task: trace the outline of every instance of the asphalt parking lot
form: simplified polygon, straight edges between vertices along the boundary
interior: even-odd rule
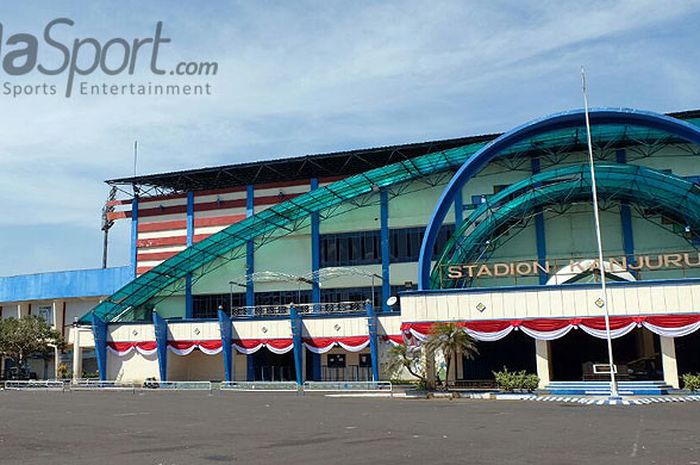
[[[176,465],[230,463],[251,464],[498,464],[624,464],[629,463],[700,464],[700,403],[659,404],[647,406],[590,406],[522,401],[385,399],[381,398],[332,398],[316,395],[257,393],[148,392],[140,393],[104,392],[0,392],[0,464],[83,464]]]

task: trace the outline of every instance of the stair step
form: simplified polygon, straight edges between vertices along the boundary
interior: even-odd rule
[[[544,389],[555,395],[585,395],[606,396],[610,396],[610,383],[607,381],[552,381]],[[673,388],[663,381],[656,380],[654,381],[626,381],[618,382],[619,395],[661,395],[668,394]]]
[[[609,381],[551,381],[550,384],[557,385],[587,384],[588,385],[602,385],[609,384]],[[618,384],[627,385],[635,384],[644,385],[660,385],[667,384],[663,381],[618,381]]]
[[[587,395],[598,395],[607,396],[611,395],[611,394],[610,390],[594,390],[592,391],[585,391],[584,394]],[[621,390],[617,392],[620,395],[633,395],[636,393],[633,391]]]

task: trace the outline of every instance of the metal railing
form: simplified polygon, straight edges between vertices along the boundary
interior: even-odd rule
[[[347,302],[330,302],[293,304],[296,309],[299,314],[324,314],[361,313],[365,312],[365,301],[349,301]],[[235,307],[230,311],[230,317],[235,318],[265,317],[286,316],[290,315],[290,309],[292,304],[272,304],[270,305],[263,305]]]
[[[347,302],[338,302],[314,303],[294,304],[299,314],[311,314],[315,313],[324,314],[349,313],[365,312],[365,301],[349,301]]]
[[[294,392],[298,391],[300,387],[296,382],[290,381],[232,381],[230,382],[222,382],[220,385],[220,390],[224,390],[244,392]]]
[[[358,381],[336,382],[320,382],[308,381],[303,384],[304,391],[313,392],[335,392],[339,391],[344,392],[371,392],[380,391],[389,393],[393,393],[393,384],[389,381]]]
[[[124,390],[135,391],[136,389],[141,387],[141,384],[129,383],[113,380],[85,379],[80,379],[73,383],[66,383],[67,389],[73,391],[104,390]]]
[[[37,380],[5,381],[5,390],[61,391],[129,391],[134,392],[143,390],[164,391],[213,391],[213,384],[209,381],[150,381],[144,384],[134,383],[128,383],[112,380],[101,381],[94,379],[83,379],[73,383],[69,380]],[[225,381],[220,383],[219,390],[224,391],[251,392],[381,392],[393,395],[393,384],[388,381],[307,381],[302,386],[293,381]]]
[[[170,391],[177,390],[200,391],[212,391],[213,387],[212,382],[208,381],[152,381],[143,384],[143,389],[161,390],[161,391],[165,390]]]
[[[276,304],[272,305],[263,305],[251,306],[235,307],[231,310],[230,314],[231,318],[252,317],[281,316],[290,315],[290,305],[286,304]]]
[[[4,382],[4,388],[7,390],[49,390],[62,391],[65,389],[66,383],[62,380],[9,380]]]

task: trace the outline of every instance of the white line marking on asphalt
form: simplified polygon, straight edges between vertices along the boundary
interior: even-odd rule
[[[634,441],[633,443],[632,452],[630,455],[632,457],[636,457],[637,455],[638,449],[638,445],[640,438],[643,421],[643,417],[640,415],[639,419],[639,423],[637,429]]]

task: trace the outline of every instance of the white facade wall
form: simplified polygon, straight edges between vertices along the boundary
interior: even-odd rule
[[[572,317],[593,317],[602,316],[602,311],[594,302],[602,295],[597,287],[583,288],[562,286],[535,288],[513,291],[504,291],[496,290],[409,294],[401,297],[402,319],[407,322],[436,321],[459,321]],[[640,282],[633,285],[614,285],[608,287],[608,307],[611,315],[635,315],[697,313],[700,309],[700,284],[644,284]],[[482,312],[477,309],[478,304],[483,304],[486,308]]]

